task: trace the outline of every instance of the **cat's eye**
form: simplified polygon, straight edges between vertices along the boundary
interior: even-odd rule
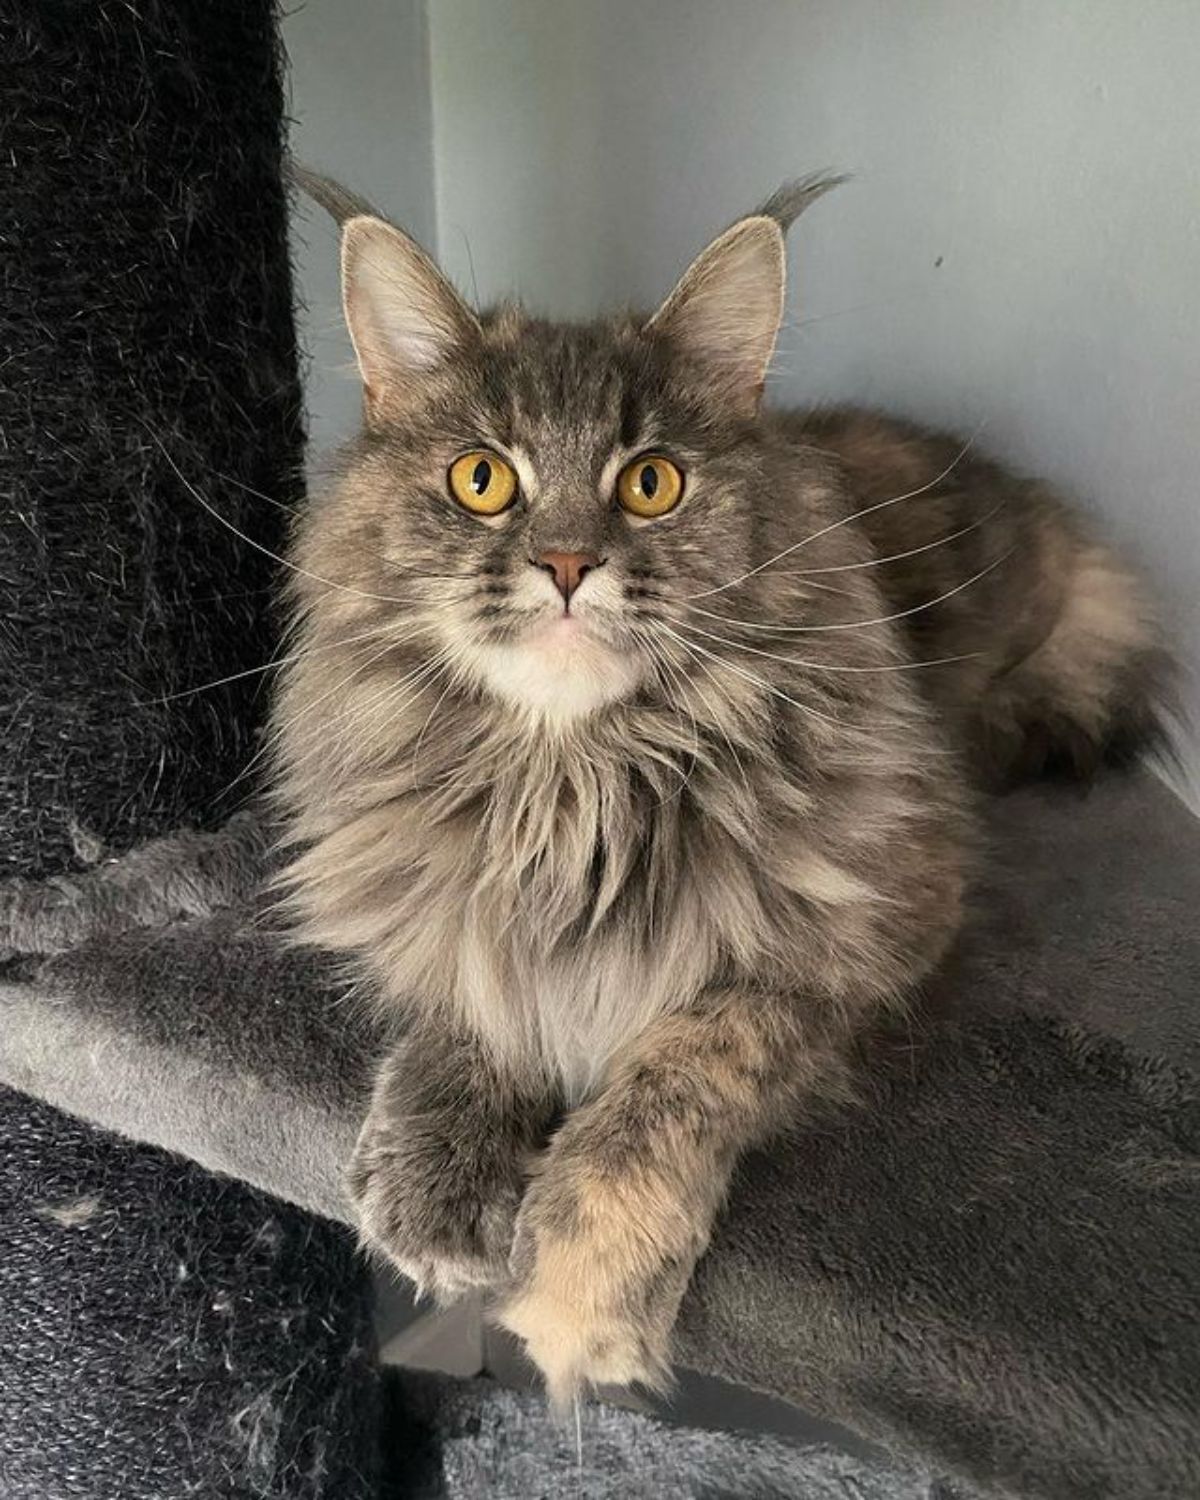
[[[682,497],[684,480],[681,471],[671,460],[661,455],[650,454],[638,457],[622,469],[617,479],[617,495],[622,507],[632,515],[646,519],[660,517],[674,509]]]
[[[449,468],[448,481],[452,496],[469,511],[484,516],[496,516],[511,504],[517,492],[517,476],[512,467],[495,453],[483,450],[473,450],[459,457]]]

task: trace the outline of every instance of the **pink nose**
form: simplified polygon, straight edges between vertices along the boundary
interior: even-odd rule
[[[587,573],[599,565],[601,561],[594,553],[547,551],[540,554],[533,564],[551,574],[558,589],[567,604]]]

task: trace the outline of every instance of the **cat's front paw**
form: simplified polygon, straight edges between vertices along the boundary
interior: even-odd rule
[[[516,1289],[498,1306],[497,1319],[521,1340],[527,1353],[542,1374],[551,1404],[562,1410],[585,1388],[639,1384],[661,1392],[670,1385],[669,1345],[673,1323],[690,1267],[665,1254],[644,1226],[619,1213],[590,1214],[574,1197],[567,1209],[554,1183],[543,1178],[532,1186],[520,1211],[512,1260]]]
[[[508,1280],[508,1262],[521,1184],[516,1167],[481,1154],[465,1172],[460,1160],[416,1132],[406,1133],[402,1120],[376,1129],[369,1120],[362,1132],[349,1167],[347,1183],[364,1243],[383,1253],[416,1287],[419,1295],[432,1295],[442,1302],[451,1301],[474,1288],[499,1286]]]
[[[500,1305],[499,1321],[522,1341],[525,1351],[541,1373],[551,1405],[562,1411],[585,1388],[639,1384],[660,1391],[669,1385],[669,1340],[672,1318],[656,1320],[636,1313],[633,1307],[610,1304],[578,1295],[578,1274],[586,1267],[569,1255],[546,1257],[530,1282]]]

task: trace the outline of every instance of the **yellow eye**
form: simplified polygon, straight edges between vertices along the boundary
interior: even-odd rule
[[[483,450],[476,450],[464,454],[453,463],[448,474],[449,487],[455,499],[468,510],[484,516],[496,516],[512,504],[517,488],[517,476],[512,467],[496,454]]]
[[[672,461],[660,455],[642,455],[630,463],[620,472],[617,483],[618,498],[624,509],[633,515],[644,518],[655,518],[666,514],[678,504],[683,492],[683,475]]]

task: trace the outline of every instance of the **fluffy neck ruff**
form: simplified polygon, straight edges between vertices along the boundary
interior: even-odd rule
[[[685,823],[698,817],[747,849],[761,843],[766,786],[762,770],[772,759],[768,716],[756,694],[737,682],[730,694],[698,693],[680,678],[674,703],[652,690],[571,720],[511,707],[451,681],[444,689],[435,681],[424,696],[388,721],[386,736],[363,721],[373,695],[369,681],[355,686],[354,707],[340,710],[357,726],[354,736],[330,735],[316,716],[295,708],[295,727],[284,742],[283,792],[297,841],[312,846],[291,868],[300,890],[319,884],[333,845],[342,881],[360,864],[363,883],[400,861],[415,875],[423,861],[434,861],[439,838],[469,849],[472,866],[462,883],[490,903],[530,915],[529,930],[544,951],[595,929],[614,913],[634,878],[647,908],[640,915],[648,936],[679,875]],[[351,833],[374,830],[358,853]]]

